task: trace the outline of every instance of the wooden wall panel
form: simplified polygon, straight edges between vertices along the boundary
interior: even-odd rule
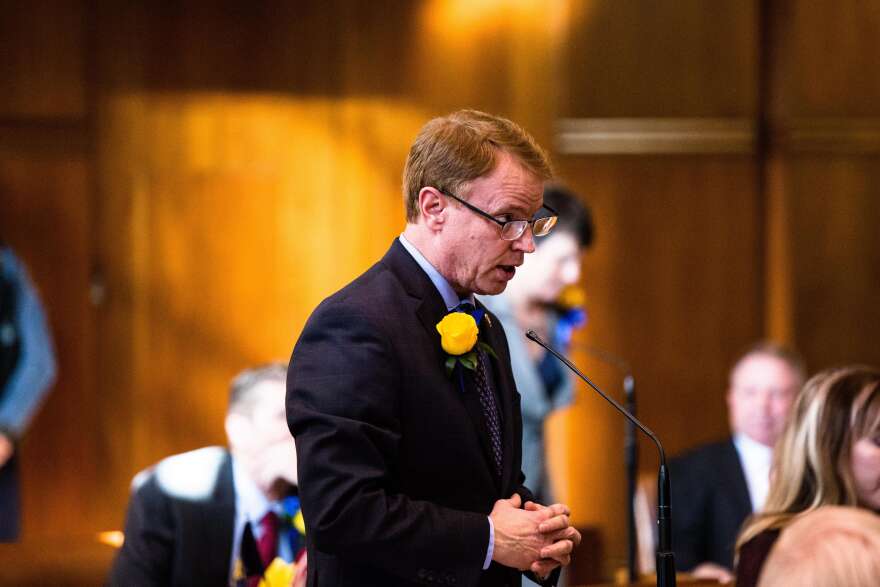
[[[757,107],[757,63],[758,55],[757,2],[733,0],[712,1],[688,0],[671,3],[625,2],[610,0],[574,0],[570,2],[569,40],[563,48],[564,73],[560,82],[566,88],[559,108],[565,117],[722,117],[755,113]]]
[[[880,293],[880,233],[876,230],[880,216],[880,157],[818,154],[800,154],[786,157],[785,180],[777,194],[788,212],[785,225],[773,226],[789,244],[783,262],[787,267],[787,293],[778,305],[769,310],[787,315],[786,322],[791,325],[788,334],[802,351],[812,372],[832,366],[856,363],[880,365],[880,354],[875,335],[880,325],[880,308],[876,302]]]
[[[880,70],[880,53],[877,40],[880,36],[880,8],[876,4],[850,0],[831,3],[818,3],[805,0],[775,0],[769,8],[772,44],[767,48],[773,73],[771,78],[772,98],[768,106],[776,120],[783,123],[793,116],[808,117],[877,117],[880,100],[880,78],[873,73]]]
[[[69,0],[55,1],[37,0],[32,2],[3,2],[0,23],[0,118],[8,122],[23,118],[54,118],[83,117],[86,113],[86,74],[85,53],[88,37],[87,25],[88,11],[86,3]]]
[[[835,365],[858,362],[880,364],[880,355],[870,333],[880,328],[880,315],[875,302],[880,294],[877,224],[880,214],[880,177],[877,172],[880,151],[880,81],[871,73],[880,67],[877,34],[880,29],[880,11],[874,6],[850,0],[826,6],[799,0],[778,1],[770,12],[772,28],[770,120],[775,139],[770,148],[771,167],[769,196],[778,213],[770,216],[767,241],[778,243],[767,270],[777,273],[768,310],[768,327],[801,347],[812,371]]]

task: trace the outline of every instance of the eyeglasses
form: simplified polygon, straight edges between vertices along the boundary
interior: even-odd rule
[[[544,216],[531,220],[519,220],[501,221],[484,211],[470,204],[466,201],[451,193],[438,190],[445,195],[452,198],[460,203],[473,212],[486,218],[497,224],[501,227],[500,233],[501,239],[511,241],[516,240],[522,236],[528,226],[531,226],[533,236],[538,237],[546,236],[555,225],[558,219],[558,213],[549,206],[545,205],[541,206],[552,214],[549,216]]]

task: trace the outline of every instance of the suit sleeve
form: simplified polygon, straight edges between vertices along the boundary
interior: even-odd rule
[[[174,530],[168,500],[158,487],[154,476],[150,475],[149,479],[132,493],[125,524],[125,542],[117,553],[112,567],[108,584],[112,587],[148,587],[169,585],[171,581],[171,566],[173,551]]]
[[[355,562],[377,567],[410,581],[423,582],[427,570],[455,576],[460,584],[476,583],[487,551],[490,529],[486,515],[450,509],[405,495],[397,484],[396,470],[401,433],[397,396],[401,392],[400,369],[386,337],[372,319],[346,305],[324,303],[313,313],[294,350],[289,368],[287,398],[287,419],[297,444],[300,497],[310,542],[321,551]]]

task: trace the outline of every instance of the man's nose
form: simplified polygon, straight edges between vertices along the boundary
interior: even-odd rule
[[[533,234],[531,225],[528,225],[521,236],[514,241],[515,249],[521,250],[526,253],[532,253],[535,249],[535,238]]]

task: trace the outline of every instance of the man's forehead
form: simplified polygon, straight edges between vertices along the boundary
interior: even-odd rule
[[[754,354],[743,358],[734,369],[731,374],[731,385],[738,386],[760,384],[776,384],[786,388],[797,379],[796,371],[785,361],[777,356],[765,354]]]

